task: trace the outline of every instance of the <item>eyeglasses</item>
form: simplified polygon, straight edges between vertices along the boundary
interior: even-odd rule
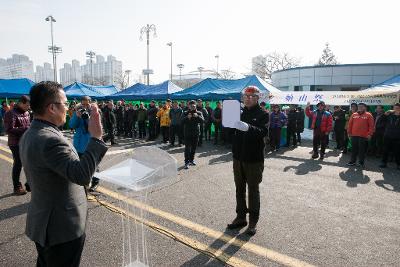
[[[254,94],[244,94],[243,97],[246,98],[254,98],[259,96],[255,94]]]
[[[60,105],[64,105],[65,107],[69,107],[69,103],[67,102],[62,103],[64,102],[52,102],[54,103],[49,103],[49,105],[52,104]]]

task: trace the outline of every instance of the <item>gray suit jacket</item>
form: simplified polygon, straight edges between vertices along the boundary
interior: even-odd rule
[[[32,191],[27,217],[26,228],[26,234],[31,240],[38,243],[42,246],[50,246],[70,241],[80,237],[85,232],[87,213],[87,201],[84,186],[89,184],[98,164],[106,153],[107,147],[103,142],[91,139],[83,156],[79,158],[78,153],[73,146],[56,127],[43,121],[34,120],[30,127],[25,133],[20,142],[20,155],[27,179]]]

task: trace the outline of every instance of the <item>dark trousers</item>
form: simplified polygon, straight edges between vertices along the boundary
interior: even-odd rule
[[[368,143],[368,139],[363,137],[354,136],[352,137],[351,138],[352,145],[351,162],[356,162],[358,156],[359,162],[359,163],[363,164],[365,159],[366,151]]]
[[[339,127],[334,129],[336,142],[338,150],[339,149],[344,149],[345,143],[345,132],[344,128],[341,128]]]
[[[211,129],[212,123],[210,122],[208,122],[204,124],[204,132],[205,140],[211,140]]]
[[[297,138],[297,142],[300,143],[301,143],[301,132],[299,131],[296,132]]]
[[[280,148],[281,136],[281,128],[271,128],[270,131],[270,143],[271,149],[278,149]]]
[[[82,252],[84,247],[85,239],[86,235],[84,233],[81,237],[68,242],[47,247],[43,247],[39,244],[35,242],[36,247],[38,255],[37,262],[37,267],[78,267],[80,264]]]
[[[161,126],[161,131],[163,139],[163,143],[167,143],[167,142],[169,139],[169,128],[171,127],[167,126]]]
[[[156,133],[157,123],[158,125],[157,120],[149,120],[149,140],[154,140],[156,137]],[[140,137],[140,132],[139,135]]]
[[[112,127],[108,127],[110,128],[106,128],[106,136],[103,138],[104,142],[108,142],[110,139],[111,143],[114,143],[115,141],[114,128]]]
[[[185,145],[185,150],[184,154],[185,158],[185,163],[190,163],[188,162],[194,161],[194,158],[197,146],[199,141],[199,137],[197,136],[185,136],[185,141],[184,139]]]
[[[322,132],[320,128],[316,128],[313,132],[313,150],[315,154],[318,154],[319,146],[321,146],[320,154],[325,154],[325,151],[327,143],[328,138],[325,132]]]
[[[387,163],[388,161],[389,156],[390,152],[393,152],[395,157],[396,164],[399,166],[400,166],[400,137],[396,138],[397,139],[385,137],[384,140],[383,158],[382,159],[383,163]]]
[[[215,136],[214,143],[217,144],[218,144],[219,139],[221,139],[222,135],[222,124],[220,123],[214,123]]]
[[[296,130],[288,127],[287,130],[287,142],[286,144],[289,148],[290,144],[290,141],[293,140],[293,146],[296,146],[297,145],[296,134]]]
[[[384,147],[384,133],[379,132],[375,132],[372,137],[371,141],[371,145],[370,152],[375,155],[378,156],[382,155],[382,154]]]
[[[139,134],[139,138],[144,138],[146,136],[145,121],[140,121],[138,122]]]
[[[259,218],[260,210],[260,200],[259,185],[262,180],[262,176],[264,168],[264,162],[248,163],[233,159],[233,166],[234,178],[236,189],[236,209],[237,217],[244,219],[246,218],[246,214],[249,213],[249,218],[251,223],[257,223]],[[246,184],[248,188],[248,206],[247,208],[246,201]]]
[[[170,144],[173,145],[174,145],[175,141],[175,137],[177,134],[178,138],[178,141],[180,145],[183,143],[182,138],[182,134],[181,136],[182,131],[181,130],[181,126],[179,125],[171,125],[170,128]]]
[[[347,152],[349,144],[349,142],[350,140],[346,129],[345,128],[344,137],[344,150],[342,151]]]
[[[199,140],[198,143],[200,145],[202,145],[203,138],[204,128],[204,123],[200,123],[200,134],[198,140]]]
[[[9,146],[10,149],[12,153],[13,158],[12,177],[13,184],[14,188],[15,188],[20,185],[21,185],[20,180],[20,176],[22,168],[22,165],[19,152],[19,146],[17,145],[15,146]]]

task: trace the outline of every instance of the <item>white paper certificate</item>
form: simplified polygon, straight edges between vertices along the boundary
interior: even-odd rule
[[[234,128],[234,126],[235,122],[240,121],[240,102],[236,100],[225,100],[223,101],[222,118],[222,126],[230,128]]]

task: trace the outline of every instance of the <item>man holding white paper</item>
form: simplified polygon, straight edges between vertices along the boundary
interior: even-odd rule
[[[259,219],[260,207],[260,203],[259,184],[261,184],[264,167],[264,138],[267,133],[267,117],[258,103],[260,91],[256,86],[247,86],[242,93],[242,98],[244,105],[243,111],[240,116],[240,120],[234,123],[235,132],[233,138],[233,167],[236,190],[236,210],[237,216],[230,225],[228,223],[228,229],[235,229],[247,226],[247,221],[246,216],[249,212],[249,225],[246,231],[247,235],[254,235],[256,232],[256,225]],[[248,207],[246,203],[246,185],[248,188]]]

